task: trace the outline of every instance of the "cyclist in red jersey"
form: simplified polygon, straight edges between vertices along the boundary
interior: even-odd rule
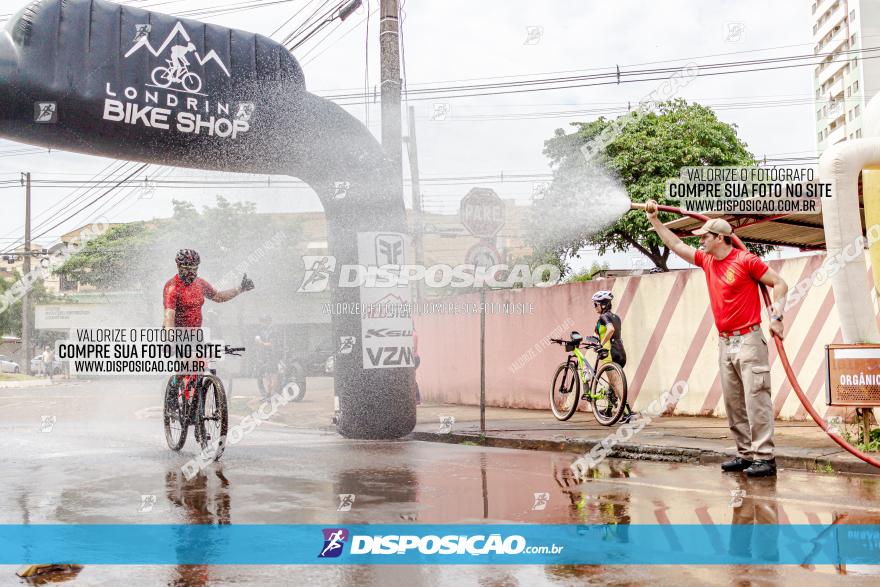
[[[219,303],[229,301],[241,293],[253,289],[254,283],[244,274],[240,287],[218,291],[205,280],[197,277],[200,258],[196,251],[189,249],[182,249],[177,254],[175,259],[179,272],[165,284],[163,296],[165,312],[163,326],[167,328],[199,328],[202,324],[202,306],[206,298]]]

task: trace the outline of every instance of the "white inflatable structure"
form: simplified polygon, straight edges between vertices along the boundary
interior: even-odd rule
[[[831,282],[840,319],[844,343],[875,343],[880,341],[871,295],[874,285],[869,280],[862,251],[866,243],[862,226],[858,188],[859,177],[863,170],[880,169],[880,94],[871,100],[864,113],[865,138],[847,141],[828,147],[819,160],[819,181],[832,183],[832,197],[822,201],[822,208],[827,254],[825,268]],[[862,181],[866,224],[868,228],[880,219],[880,172],[874,171],[875,177],[869,178],[870,171],[866,171]],[[875,283],[880,275],[880,265],[873,262],[880,259],[880,242],[872,246],[871,258],[875,273]],[[867,231],[874,240],[877,229]]]

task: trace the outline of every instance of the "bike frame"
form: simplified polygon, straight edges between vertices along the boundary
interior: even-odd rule
[[[190,389],[197,391],[200,382],[205,375],[216,375],[216,369],[210,368],[208,366],[208,360],[204,361],[205,368],[199,372],[183,373],[177,373],[175,377],[179,378],[179,388],[181,391],[185,400],[190,402]]]
[[[599,360],[598,355],[593,366],[590,365],[581,349],[576,347],[568,354],[566,365],[576,364],[576,371],[583,385],[582,396],[586,396],[592,399],[601,399],[605,394],[598,394],[594,395],[591,391],[592,383],[596,376],[599,365]],[[563,388],[567,387],[567,379],[568,368],[566,368],[566,373],[563,380]]]

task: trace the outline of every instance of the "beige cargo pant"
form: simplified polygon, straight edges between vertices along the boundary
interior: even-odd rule
[[[739,457],[750,460],[769,460],[774,458],[774,444],[773,435],[774,413],[770,390],[770,373],[767,342],[761,329],[737,337],[719,338],[719,368],[726,412],[730,429],[733,435]]]

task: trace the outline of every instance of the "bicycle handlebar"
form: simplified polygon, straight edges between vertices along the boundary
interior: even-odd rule
[[[231,347],[227,344],[224,348],[224,354],[235,355],[245,351],[247,349],[244,347]]]
[[[582,346],[588,349],[597,349],[601,348],[601,345],[595,342],[586,339],[582,340],[577,343],[571,340],[557,339],[551,338],[550,341],[556,344],[573,344],[580,348]]]

